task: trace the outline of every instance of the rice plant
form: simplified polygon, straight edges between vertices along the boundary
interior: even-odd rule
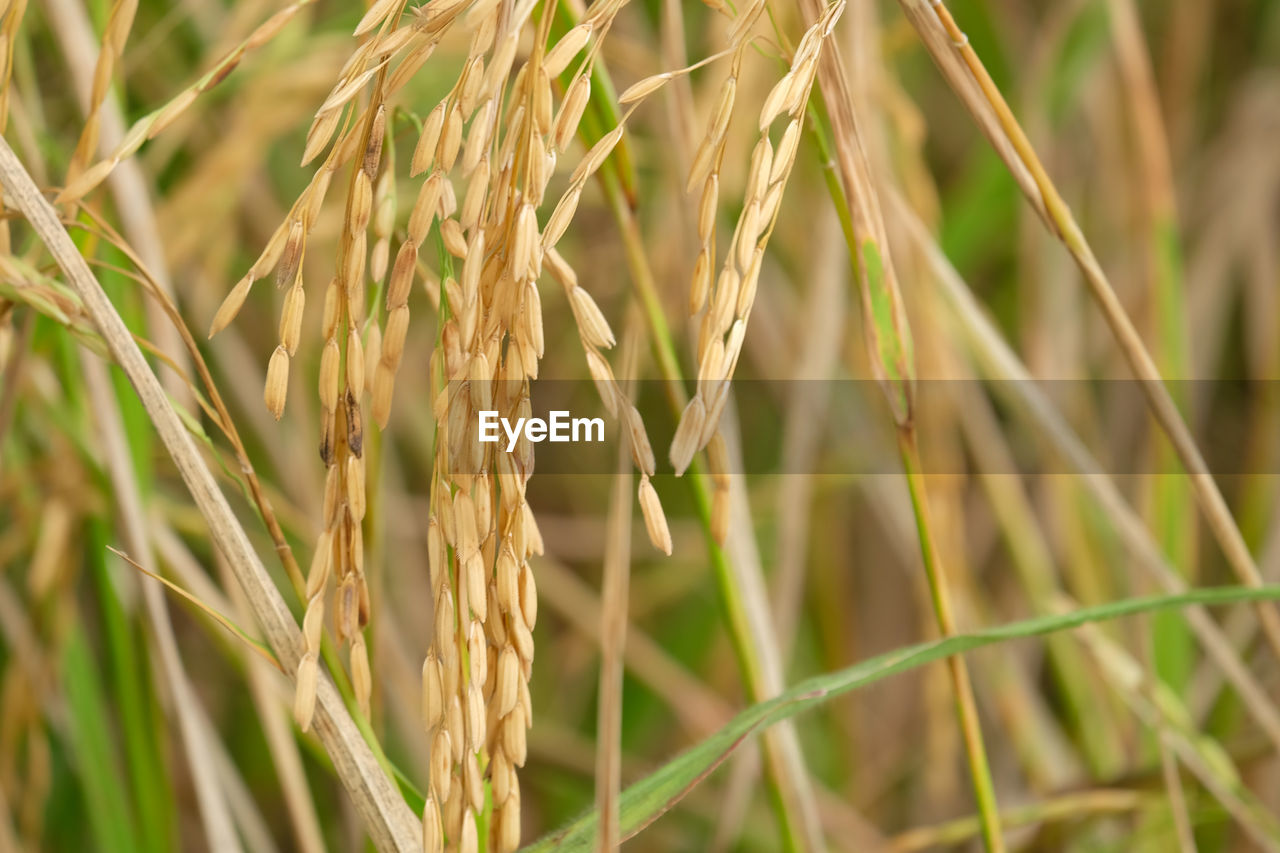
[[[0,17],[0,849],[423,850],[1205,850],[1280,849],[1276,780],[1280,565],[1277,225],[1280,19],[1272,3],[830,1],[408,0],[174,3],[157,0],[6,0]]]

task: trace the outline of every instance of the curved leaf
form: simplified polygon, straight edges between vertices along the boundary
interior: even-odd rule
[[[1238,586],[1200,589],[1184,594],[1134,598],[1013,623],[973,633],[917,644],[874,657],[844,669],[801,681],[776,698],[744,710],[719,731],[624,790],[620,805],[621,831],[625,839],[638,833],[681,800],[690,790],[717,768],[738,746],[771,725],[809,710],[835,697],[869,685],[891,675],[901,673],[950,656],[1008,640],[1040,636],[1126,616],[1177,609],[1194,605],[1218,605],[1280,599],[1280,584],[1253,588]],[[590,851],[594,847],[597,817],[594,810],[523,849],[528,853],[543,851]]]

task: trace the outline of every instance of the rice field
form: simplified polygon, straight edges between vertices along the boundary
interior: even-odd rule
[[[940,0],[563,0],[0,1],[0,850],[553,851],[1280,850],[1280,157],[1280,7],[1267,2]]]

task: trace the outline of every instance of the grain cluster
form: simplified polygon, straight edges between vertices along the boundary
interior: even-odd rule
[[[718,273],[712,273],[716,262],[716,224],[722,167],[729,124],[734,112],[738,77],[744,53],[751,42],[748,36],[765,3],[756,2],[742,12],[730,33],[731,67],[721,86],[691,166],[686,185],[690,192],[700,187],[696,219],[700,249],[693,269],[688,305],[691,315],[701,315],[697,343],[697,388],[682,414],[668,454],[677,474],[683,474],[698,451],[708,446],[716,435],[729,394],[729,385],[738,361],[760,277],[762,261],[795,160],[822,44],[840,17],[845,3],[835,2],[804,34],[792,57],[788,71],[772,88],[762,105],[758,119],[759,138],[750,156],[742,208]],[[723,539],[728,502],[723,446],[712,457],[718,537]],[[776,147],[770,133],[780,118],[784,119]]]
[[[534,2],[441,0],[405,12],[404,2],[378,0],[355,28],[358,45],[313,119],[302,163],[319,162],[314,175],[245,277],[230,291],[211,324],[213,334],[235,319],[254,283],[272,274],[284,295],[277,346],[269,359],[263,401],[277,420],[285,409],[291,366],[302,340],[308,238],[335,179],[345,182],[345,206],[332,274],[323,290],[319,375],[320,453],[326,473],[319,532],[306,582],[305,652],[296,674],[295,717],[305,730],[312,718],[326,619],[347,659],[356,699],[368,715],[373,681],[365,632],[371,608],[363,542],[366,506],[365,421],[386,427],[408,335],[413,284],[423,282],[437,313],[438,335],[427,366],[436,439],[427,528],[433,630],[422,668],[422,721],[430,741],[430,772],[422,818],[425,848],[473,850],[486,833],[494,850],[514,850],[520,842],[520,796],[516,773],[526,760],[537,600],[531,558],[542,551],[541,538],[524,492],[533,470],[533,449],[523,436],[510,454],[478,440],[478,412],[491,409],[512,420],[531,415],[530,391],[544,348],[542,273],[560,285],[603,407],[617,420],[639,476],[638,501],[652,545],[669,555],[673,541],[653,479],[657,463],[639,411],[616,380],[606,354],[617,341],[608,319],[557,244],[566,234],[589,183],[621,142],[629,116],[670,80],[714,59],[729,57],[729,67],[687,180],[691,189],[701,187],[697,214],[699,248],[689,300],[690,313],[702,315],[697,345],[697,391],[684,412],[669,455],[678,474],[707,446],[714,491],[711,531],[723,542],[728,528],[729,458],[718,426],[758,285],[761,263],[795,157],[820,46],[844,7],[838,2],[805,34],[759,117],[742,210],[717,274],[716,220],[728,125],[734,113],[738,74],[766,4],[757,1],[732,18],[728,49],[696,65],[643,78],[617,97],[626,114],[587,148],[554,198],[547,193],[592,101],[594,63],[623,0],[599,0],[559,37],[552,38],[553,13]],[[416,137],[407,171],[413,201],[404,217],[398,207],[394,144],[398,93],[446,38],[465,39],[466,52],[450,91],[411,123]],[[770,134],[777,118],[786,118],[776,143]]]
[[[618,418],[640,474],[640,503],[655,546],[669,553],[672,545],[659,498],[650,481],[656,462],[638,410],[625,397],[603,355],[616,341],[607,317],[555,246],[571,222],[585,187],[623,135],[621,124],[595,143],[572,171],[566,190],[552,201],[545,197],[559,158],[572,146],[589,100],[594,60],[622,1],[598,3],[558,40],[550,39],[551,14],[533,20],[534,3],[437,2],[415,10],[401,26],[402,4],[374,3],[356,31],[364,39],[315,117],[304,151],[304,164],[329,151],[259,259],[226,298],[213,323],[214,334],[236,317],[254,283],[272,272],[285,294],[277,346],[269,361],[263,400],[277,419],[285,408],[290,368],[300,342],[305,290],[302,272],[307,240],[332,181],[346,169],[347,195],[334,272],[324,291],[319,378],[320,452],[326,471],[321,527],[306,585],[305,652],[297,673],[295,716],[304,729],[311,721],[327,610],[338,645],[347,647],[352,684],[366,714],[373,683],[364,632],[370,616],[362,531],[367,500],[364,451],[365,412],[381,428],[387,424],[409,327],[409,300],[415,281],[424,281],[438,314],[439,335],[428,365],[437,442],[427,524],[433,633],[422,667],[422,721],[430,739],[430,771],[422,820],[426,849],[476,850],[483,814],[493,850],[514,850],[520,842],[520,796],[516,772],[525,763],[537,598],[530,558],[542,551],[540,533],[524,496],[534,457],[526,438],[509,454],[478,441],[478,411],[494,410],[511,419],[530,415],[530,385],[545,350],[539,281],[544,269],[561,285],[605,407]],[[386,145],[391,99],[448,33],[467,37],[468,50],[453,87],[421,120],[408,171],[416,195],[399,230],[393,145]],[[434,236],[440,260],[438,275],[423,261],[423,244]],[[384,296],[371,312],[369,289]]]

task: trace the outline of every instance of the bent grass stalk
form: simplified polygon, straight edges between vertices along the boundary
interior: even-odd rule
[[[897,426],[900,455],[907,478],[920,547],[938,628],[945,638],[956,631],[946,575],[936,547],[918,451],[913,406],[915,368],[911,334],[888,248],[878,199],[852,108],[852,101],[835,42],[827,44],[818,62],[818,82],[825,108],[816,121],[819,146],[827,151],[822,125],[829,125],[839,179],[829,172],[828,184],[844,229],[863,308],[863,328],[871,366],[885,394]],[[964,659],[955,656],[946,662],[981,822],[984,844],[990,852],[1004,850],[994,787],[971,683]],[[806,14],[813,19],[822,10],[818,0],[804,0]]]
[[[1029,372],[981,310],[976,299],[920,223],[898,198],[894,204],[911,238],[925,254],[937,282],[979,373],[1008,391],[1017,411],[1044,435],[1049,445],[1068,463],[1092,497],[1107,511],[1117,532],[1144,571],[1166,592],[1184,594],[1189,588],[1107,474],[1047,398],[1037,389]],[[1244,705],[1272,745],[1280,750],[1280,712],[1232,645],[1227,636],[1204,608],[1193,605],[1182,612],[1205,650],[1239,694]]]
[[[989,851],[1005,850],[996,797],[971,681],[965,661],[959,655],[945,659],[953,690],[953,696],[969,763],[971,779],[980,817],[984,844]],[[899,431],[899,444],[934,612],[939,630],[943,637],[951,637],[957,633],[950,597],[949,582],[936,546],[914,428]]]
[[[1181,251],[1178,244],[1176,208],[1169,151],[1150,60],[1133,0],[1121,0],[1110,7],[1110,27],[1121,85],[1129,105],[1135,152],[1141,165],[1135,171],[1135,190],[1140,199],[1139,238],[1143,246],[1143,283],[1154,305],[1154,352],[1160,373],[1176,380],[1189,377],[1188,317],[1181,273]],[[1152,533],[1189,582],[1194,583],[1196,572],[1197,519],[1192,493],[1183,479],[1157,475],[1147,487]],[[1152,618],[1151,655],[1156,674],[1177,693],[1184,693],[1194,665],[1192,635],[1183,620],[1172,614]],[[1182,851],[1194,850],[1185,796],[1173,757],[1163,737],[1157,738],[1177,833]],[[1161,442],[1154,450],[1158,471],[1178,463],[1168,443]],[[1174,398],[1185,418],[1189,396],[1174,389]]]
[[[128,258],[136,269],[138,278],[157,302],[176,330],[208,397],[207,406],[199,394],[195,394],[209,416],[230,443],[250,499],[256,507],[274,545],[274,549],[300,602],[307,602],[306,581],[235,425],[210,371],[187,325],[183,323],[175,306],[143,261],[110,225],[87,208],[81,208],[108,241]],[[327,664],[335,685],[373,753],[388,775],[394,775],[394,769],[386,757],[365,716],[356,713],[358,704],[354,691],[341,664],[337,648],[328,630],[324,629],[321,639],[320,656]],[[194,392],[194,385],[187,385]]]
[[[50,206],[8,144],[0,139],[0,181],[50,251],[99,328],[112,354],[129,378],[209,526],[211,536],[229,560],[279,661],[292,671],[301,657],[302,649],[298,627],[205,464],[181,420],[172,407],[132,337]],[[416,822],[349,717],[337,691],[326,675],[318,678],[319,735],[370,834],[381,849],[414,850],[417,840]]]
[[[1233,571],[1242,583],[1255,587],[1262,584],[1261,575],[1236,522],[1159,371],[1070,210],[1056,189],[1022,128],[981,61],[942,0],[898,0],[937,64],[945,71],[955,65],[950,52],[958,52],[969,75],[967,80],[981,95],[980,102],[951,74],[943,74],[971,110],[977,110],[979,123],[1054,237],[1062,242],[1082,272],[1091,295],[1102,312],[1121,351],[1139,382],[1151,411],[1169,439],[1186,472],[1205,517]],[[1280,610],[1270,603],[1259,603],[1255,609],[1272,651],[1280,656]]]
[[[1073,821],[1085,818],[1137,811],[1156,802],[1157,797],[1140,792],[1119,788],[1088,790],[1063,794],[1025,805],[1002,810],[1001,814],[1002,824],[1010,829],[1059,821]],[[980,818],[974,815],[906,831],[892,838],[891,843],[896,853],[907,853],[963,844],[981,833]]]

